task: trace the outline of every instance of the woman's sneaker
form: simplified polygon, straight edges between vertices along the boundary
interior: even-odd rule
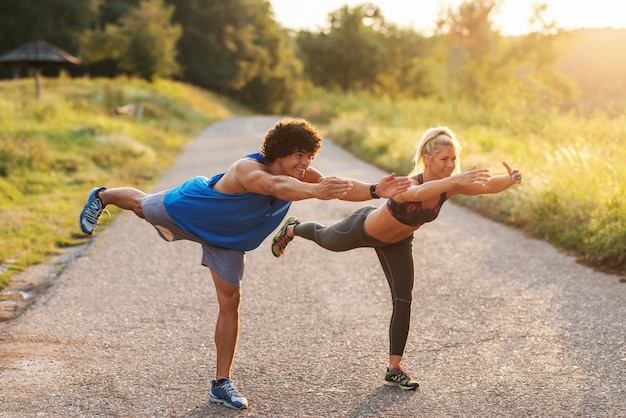
[[[221,403],[230,408],[235,409],[246,409],[248,405],[247,399],[240,394],[230,379],[223,379],[219,380],[212,380],[212,385],[209,398],[211,402],[217,403]]]
[[[92,235],[98,223],[99,218],[104,210],[104,206],[97,194],[101,191],[106,190],[106,187],[97,187],[92,189],[88,195],[87,200],[79,216],[79,224],[81,229],[85,234]]]
[[[285,252],[287,245],[294,239],[287,235],[287,227],[290,225],[296,225],[300,223],[297,218],[293,216],[289,216],[286,220],[280,230],[275,234],[273,238],[271,247],[272,253],[275,257],[280,257]]]
[[[414,381],[405,371],[400,368],[389,370],[387,367],[387,371],[384,380],[384,384],[391,386],[396,386],[402,389],[407,390],[416,390],[419,386],[418,382]]]

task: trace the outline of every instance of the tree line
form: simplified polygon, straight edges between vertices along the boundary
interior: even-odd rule
[[[467,100],[478,105],[490,106],[504,98],[515,98],[521,106],[566,105],[574,100],[575,88],[554,69],[565,34],[551,22],[544,20],[545,4],[536,6],[532,20],[532,31],[525,36],[507,37],[494,28],[493,17],[503,0],[467,0],[455,8],[441,9],[435,33],[427,35],[389,23],[375,4],[365,3],[352,7],[346,5],[329,14],[327,25],[318,31],[291,31],[281,27],[275,20],[270,2],[266,0],[61,0],[43,3],[39,0],[3,0],[0,12],[0,55],[30,40],[42,39],[82,59],[86,66],[71,69],[71,74],[113,77],[124,74],[149,80],[159,77],[176,79],[226,95],[259,112],[286,113],[310,85],[341,92],[364,91],[387,97]],[[0,77],[10,77],[7,69],[0,69]]]

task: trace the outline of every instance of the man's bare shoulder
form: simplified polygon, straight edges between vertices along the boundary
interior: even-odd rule
[[[251,157],[244,157],[232,163],[231,167],[235,167],[237,170],[252,171],[260,170],[261,171],[267,171],[267,167],[262,163]]]
[[[258,174],[267,173],[267,167],[263,164],[252,158],[248,157],[244,157],[232,163],[220,180],[215,184],[215,189],[223,193],[234,194],[249,191],[245,185],[250,179],[258,176]]]

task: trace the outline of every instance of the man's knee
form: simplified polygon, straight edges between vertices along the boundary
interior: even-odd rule
[[[136,197],[135,200],[134,204],[133,211],[136,215],[137,216],[142,219],[146,219],[143,210],[142,203],[144,199],[144,198],[148,195],[144,194],[143,195]]]
[[[225,281],[215,274],[213,274],[220,311],[231,312],[237,312],[239,308],[241,297],[241,291],[240,287],[231,284]]]
[[[229,292],[223,295],[220,299],[220,306],[223,306],[229,308],[234,308],[238,309],[239,305],[240,305],[241,295],[237,288],[237,291],[235,291]]]

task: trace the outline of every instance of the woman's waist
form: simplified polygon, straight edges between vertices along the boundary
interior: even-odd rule
[[[418,228],[404,224],[395,219],[389,212],[385,205],[383,205],[369,214],[365,222],[365,230],[368,235],[379,241],[390,244],[399,242],[405,239],[413,233]]]

